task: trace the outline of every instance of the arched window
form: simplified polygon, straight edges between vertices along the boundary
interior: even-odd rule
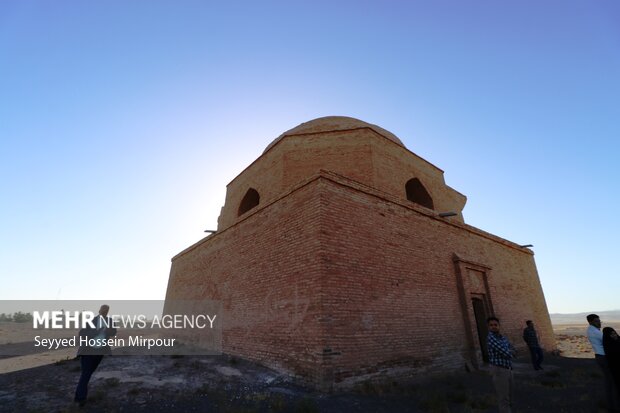
[[[411,201],[427,208],[434,209],[433,201],[430,195],[418,178],[413,178],[406,182],[405,186],[407,199]]]
[[[238,217],[245,213],[259,204],[260,198],[259,193],[255,189],[251,188],[246,192],[239,206],[238,213]]]

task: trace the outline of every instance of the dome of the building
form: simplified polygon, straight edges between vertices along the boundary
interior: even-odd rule
[[[315,119],[301,124],[283,133],[269,144],[266,148],[263,153],[267,152],[273,146],[282,139],[287,136],[322,133],[327,132],[359,129],[366,128],[370,128],[387,139],[399,145],[405,147],[400,139],[390,132],[378,126],[354,118],[342,116],[328,116]]]

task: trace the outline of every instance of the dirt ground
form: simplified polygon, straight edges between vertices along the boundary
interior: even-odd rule
[[[582,358],[592,358],[594,357],[591,346],[585,335],[586,326],[583,324],[556,324],[553,327],[558,348],[563,356],[567,357]],[[604,323],[603,327],[611,327],[620,332],[620,323],[614,322],[609,323]]]
[[[79,360],[65,359],[54,363],[0,373],[0,412],[129,412],[138,411],[161,412],[178,411],[243,412],[497,412],[490,376],[485,371],[463,372],[415,379],[408,381],[362,382],[350,391],[324,394],[298,386],[287,377],[250,362],[226,356],[113,356],[105,358],[91,380],[88,404],[81,409],[71,401],[80,372]],[[515,412],[603,412],[602,378],[583,335],[584,326],[560,326],[556,331],[558,346],[564,351],[563,356],[546,355],[543,372],[534,372],[526,355],[521,355],[515,364]]]

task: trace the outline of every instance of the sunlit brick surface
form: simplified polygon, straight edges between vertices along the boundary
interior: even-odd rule
[[[532,253],[512,243],[464,224],[461,212],[466,198],[444,184],[442,171],[405,149],[402,145],[358,121],[357,128],[291,136],[285,135],[229,184],[217,233],[188,248],[173,259],[166,299],[207,299],[223,301],[223,350],[290,373],[305,382],[322,387],[345,386],[357,380],[382,376],[401,376],[481,365],[482,359],[472,299],[479,298],[484,302],[484,315],[496,314],[502,321],[502,329],[514,344],[522,348],[521,330],[526,319],[534,319],[546,349],[555,348],[550,321]],[[433,199],[435,210],[427,209],[405,199],[405,183],[414,176],[420,179]],[[239,203],[250,187],[260,193],[260,205],[237,217]],[[458,216],[443,218],[437,212],[454,211]],[[326,118],[313,122],[327,122],[342,118]]]

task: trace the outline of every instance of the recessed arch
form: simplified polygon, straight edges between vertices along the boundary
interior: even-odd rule
[[[240,216],[258,205],[260,201],[260,196],[258,192],[253,188],[249,188],[240,203],[238,210],[238,216]]]
[[[434,204],[432,198],[424,186],[418,178],[412,178],[407,182],[405,186],[407,199],[413,202],[430,209],[434,209]]]

